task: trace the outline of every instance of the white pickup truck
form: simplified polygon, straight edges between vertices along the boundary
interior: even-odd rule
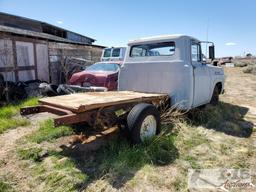
[[[195,38],[183,35],[165,35],[167,36],[162,36],[143,38],[129,42],[124,62],[120,70],[118,86],[119,91],[125,90],[129,90],[141,92],[158,93],[167,93],[171,99],[171,105],[174,105],[182,109],[187,110],[209,103],[216,104],[218,101],[219,94],[223,93],[224,87],[224,73],[223,68],[204,63],[203,58],[201,44],[203,43],[212,44],[209,47],[209,55],[210,59],[214,60],[214,46],[212,42],[201,42]]]
[[[51,112],[60,116],[53,119],[56,126],[85,122],[93,126],[99,121],[104,128],[117,125],[128,130],[132,143],[138,143],[143,142],[145,138],[151,137],[159,133],[161,127],[160,122],[160,114],[158,110],[159,105],[175,106],[184,110],[188,110],[208,103],[217,104],[219,98],[219,94],[223,93],[224,87],[224,73],[222,68],[204,63],[201,48],[202,42],[192,37],[181,35],[170,35],[164,36],[139,39],[129,42],[125,57],[124,62],[120,70],[118,84],[119,91],[79,93],[68,95],[44,98],[39,100],[40,105],[33,107],[29,107],[21,108],[21,115],[43,112]],[[212,45],[209,48],[209,59],[214,60],[214,45],[210,42],[205,42]],[[99,135],[107,135],[106,130],[100,134],[96,134],[95,138]]]

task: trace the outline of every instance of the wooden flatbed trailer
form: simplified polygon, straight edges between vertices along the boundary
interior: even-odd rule
[[[156,107],[166,102],[169,98],[167,94],[144,93],[129,91],[115,91],[111,92],[93,92],[81,93],[52,97],[43,98],[39,99],[39,105],[31,107],[25,107],[20,109],[21,115],[25,115],[43,112],[49,112],[58,115],[58,117],[54,118],[54,126],[77,124],[76,123],[86,122],[93,126],[99,121],[106,127],[110,127],[121,122],[127,126],[133,138],[132,140],[136,143],[143,141],[143,138],[157,134],[160,128],[160,116]],[[145,133],[143,137],[143,129]]]

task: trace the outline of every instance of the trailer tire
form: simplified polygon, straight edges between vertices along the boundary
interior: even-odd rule
[[[215,85],[212,96],[210,103],[210,104],[214,105],[214,106],[218,104],[219,100],[219,89],[217,85]]]
[[[145,103],[142,103],[135,105],[129,113],[127,117],[127,122],[129,134],[131,140],[133,144],[143,143],[142,142],[146,139],[150,138],[154,136],[160,132],[160,115],[156,107],[150,104]]]

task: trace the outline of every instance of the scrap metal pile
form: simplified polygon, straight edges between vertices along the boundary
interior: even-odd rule
[[[0,101],[3,103],[8,102],[6,103],[15,102],[24,99],[28,97],[35,97],[41,95],[41,93],[39,89],[39,85],[43,82],[39,80],[21,81],[15,82],[9,81],[5,81],[3,77],[3,76],[0,75]]]
[[[107,91],[107,88],[103,87],[83,87],[75,85],[59,84],[61,85],[48,84],[47,82],[43,82],[39,80],[24,81],[14,82],[8,81],[4,81],[0,79],[0,103],[9,103],[16,102],[20,100],[25,99],[29,97],[48,96],[46,97],[54,96],[71,94],[79,92],[102,92]]]
[[[107,91],[107,88],[103,87],[92,87],[94,86],[82,87],[77,85],[73,85],[63,84],[58,85],[43,83],[42,82],[39,86],[40,91],[43,96],[52,96],[65,95],[72,94],[78,92],[100,92]]]
[[[78,92],[98,92],[107,91],[107,88],[103,87],[83,87],[75,85],[59,84],[61,85],[48,84],[47,82],[43,82],[39,80],[23,81],[15,82],[17,83],[10,81],[4,81],[4,80],[0,78],[0,101],[3,103],[17,102],[18,101],[24,99],[28,97],[48,96],[54,96],[72,94]]]

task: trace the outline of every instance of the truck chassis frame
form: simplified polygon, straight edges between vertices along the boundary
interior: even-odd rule
[[[104,92],[84,93],[69,95],[59,96],[55,97],[43,98],[39,100],[40,105],[29,107],[24,107],[20,109],[20,115],[26,115],[44,112],[48,112],[59,116],[54,118],[53,117],[55,127],[63,125],[70,125],[78,123],[86,122],[92,125],[98,120],[102,113],[105,113],[105,119],[105,121],[113,121],[113,116],[107,114],[111,113],[115,113],[120,110],[124,111],[120,116],[130,111],[131,108],[137,104],[143,102],[152,104],[158,106],[162,103],[166,102],[169,97],[165,94],[147,94],[143,93],[131,92],[124,91],[124,92]],[[103,99],[105,95],[111,95],[109,94],[114,93],[114,95],[123,96],[127,95],[125,94],[134,95],[132,98],[113,101],[108,98],[105,102],[97,103],[97,100],[91,104],[86,106],[80,103],[75,104],[70,107],[66,106],[65,103],[63,105],[59,105],[55,100],[70,99],[75,99],[74,95],[78,95],[80,100],[82,96],[86,100],[92,95],[99,97],[103,97]],[[106,113],[106,109],[109,113]],[[117,115],[117,119],[120,117]]]

